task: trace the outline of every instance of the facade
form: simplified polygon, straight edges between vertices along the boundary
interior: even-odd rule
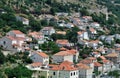
[[[26,18],[18,16],[16,16],[16,18],[19,22],[20,21],[25,25],[29,25],[29,20]]]
[[[9,32],[5,35],[7,36],[2,37],[0,40],[0,46],[4,47],[2,48],[4,49],[12,51],[23,51],[27,48],[30,48],[26,45],[25,44],[26,39],[25,34],[24,35],[21,31],[17,30],[13,30]]]
[[[52,27],[45,27],[40,31],[45,35],[53,35],[51,34],[55,33],[55,29]]]
[[[38,44],[42,44],[46,41],[45,40],[43,33],[39,32],[31,32],[27,35],[30,36],[36,40],[37,40]]]
[[[78,41],[81,40],[89,40],[89,37],[88,32],[84,31],[80,31],[76,33],[78,33],[77,39],[78,37]]]
[[[69,41],[64,39],[59,39],[61,40],[56,40],[56,43],[59,47],[70,46],[70,45]]]
[[[91,68],[85,64],[79,63],[76,65],[79,71],[79,78],[92,78],[93,71],[92,68]]]
[[[45,65],[48,65],[49,63],[49,56],[43,52],[33,52],[30,57],[31,58],[33,62],[39,62]]]
[[[60,63],[67,60],[68,61],[73,62],[73,56],[74,58],[73,54],[66,51],[61,51],[57,53],[52,56],[52,59],[53,63]]]
[[[78,78],[78,73],[79,75],[78,69],[75,67],[74,67],[73,63],[72,63],[68,61],[65,61],[63,62],[59,65],[54,65],[50,66],[50,71],[49,73],[50,75],[49,74],[50,78]]]

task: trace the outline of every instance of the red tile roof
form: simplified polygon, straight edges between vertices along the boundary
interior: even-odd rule
[[[51,70],[55,70],[58,71],[56,70],[67,71],[79,70],[77,68],[70,64],[73,64],[70,62],[64,61],[66,62],[64,62],[59,65],[51,65],[50,71]]]
[[[23,34],[21,31],[17,30],[12,30],[13,33],[18,34]]]
[[[57,40],[56,43],[59,44],[65,45],[69,44],[69,41],[67,40]]]
[[[118,57],[118,54],[114,52],[108,54],[104,57],[112,57],[110,58],[114,57]]]
[[[107,59],[103,56],[98,57],[101,58],[103,60]]]
[[[73,55],[73,54],[66,51],[61,51],[53,55],[58,56],[64,56]]]
[[[94,62],[93,61],[89,59],[83,59],[85,60],[81,60],[80,63],[86,64],[90,64]]]
[[[38,62],[34,62],[36,63],[32,63],[31,66],[33,67],[37,67],[42,66],[42,63]]]
[[[94,62],[94,66],[99,67],[100,67],[102,66],[103,65],[97,62]]]
[[[43,52],[37,52],[37,54],[43,57],[48,57],[48,55]]]
[[[105,59],[101,61],[104,63],[105,65],[105,63],[109,63],[110,61]]]
[[[76,64],[76,65],[78,69],[83,69],[88,70],[86,69],[91,69],[88,65],[81,63],[80,63]]]

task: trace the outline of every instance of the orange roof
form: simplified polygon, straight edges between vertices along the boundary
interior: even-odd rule
[[[53,29],[53,27],[45,27],[41,30],[49,30]]]
[[[17,44],[12,44],[12,46],[20,46]]]
[[[11,36],[6,36],[7,38],[11,40],[15,40],[15,38]]]
[[[103,65],[97,62],[94,62],[94,66],[99,67],[100,67],[102,66]]]
[[[117,51],[120,51],[120,48],[116,48]]]
[[[57,44],[61,44],[65,45],[69,43],[69,41],[67,40],[57,40],[56,42]]]
[[[118,54],[114,52],[111,53],[105,56],[106,57],[118,57]]]
[[[74,63],[69,61],[65,61],[60,64],[69,65],[73,65]]]
[[[96,52],[93,52],[93,54],[99,54],[101,53]]]
[[[80,31],[76,33],[79,35],[83,34],[83,30],[82,32]]]
[[[93,28],[88,29],[92,32],[95,32],[95,29]]]
[[[107,63],[111,61],[105,59],[101,61],[104,63]]]
[[[36,53],[43,57],[48,57],[48,55],[42,52],[38,52]]]
[[[86,69],[91,69],[88,65],[81,63],[77,63],[79,64],[76,64],[78,69],[83,69],[88,70]]]
[[[92,19],[92,17],[90,16],[83,16],[82,18]]]
[[[74,55],[77,53],[77,50],[73,49],[72,50],[68,50],[66,51]]]
[[[83,59],[85,60],[81,60],[80,63],[86,64],[90,64],[94,62],[93,61],[89,59]]]
[[[31,66],[36,67],[42,66],[42,63],[38,62],[34,62],[36,63],[32,63]]]
[[[77,68],[72,65],[71,66],[72,62],[64,61],[66,62],[64,62],[59,65],[51,65],[50,71],[51,70],[57,70],[55,71],[59,70],[64,71],[62,70],[66,71],[70,71],[77,70]]]
[[[94,57],[89,57],[85,59],[93,60],[96,60],[96,58]]]
[[[74,55],[72,53],[65,51],[61,51],[53,55],[58,56],[63,56]]]
[[[13,40],[24,40],[26,39],[22,37],[18,37],[6,36],[8,39]]]
[[[21,31],[17,30],[12,30],[13,33],[18,34],[23,34]]]
[[[57,35],[58,34],[66,35],[66,32],[64,31],[56,31]]]
[[[66,51],[67,49],[63,47],[59,49],[62,51]]]
[[[97,40],[93,40],[89,42],[93,43],[99,43],[101,41]]]
[[[101,58],[103,60],[107,59],[103,56],[98,57]]]

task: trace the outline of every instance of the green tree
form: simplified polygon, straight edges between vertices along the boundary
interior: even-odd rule
[[[43,43],[45,44],[40,45],[40,48],[44,51],[50,51],[54,53],[59,52],[59,47],[57,46],[55,42],[51,41],[47,42]]]
[[[111,71],[107,74],[110,76],[114,76],[112,77],[119,78],[120,76],[120,70],[113,70],[115,71]]]
[[[3,64],[5,61],[5,57],[1,50],[0,51],[0,64]]]
[[[7,68],[5,71],[6,75],[7,73],[8,78],[13,78],[14,77],[19,78],[23,78],[23,77],[27,78],[31,78],[32,72],[33,71],[29,70],[25,67],[21,65],[18,66],[12,69],[11,68]]]
[[[61,34],[53,34],[52,33],[51,38],[55,41],[58,39],[66,39],[66,36]]]

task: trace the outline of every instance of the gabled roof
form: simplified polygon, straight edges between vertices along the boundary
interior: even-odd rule
[[[105,65],[105,63],[109,63],[110,61],[105,59],[101,61],[104,63]]]
[[[88,29],[92,32],[93,32],[97,31],[93,28]]]
[[[21,37],[15,37],[11,36],[7,36],[5,37],[11,40],[23,40],[24,42],[25,38]]]
[[[56,31],[57,35],[58,34],[66,35],[66,32],[64,31]]]
[[[57,44],[61,44],[65,45],[69,43],[69,41],[64,39],[60,40],[60,39],[56,41]]]
[[[78,63],[77,65],[76,63],[77,68],[82,70],[83,69],[84,69],[86,70],[91,69],[88,65],[82,63]]]
[[[101,67],[103,65],[98,62],[94,62],[94,66],[97,67]]]
[[[36,63],[32,63],[31,66],[33,67],[37,67],[42,66],[42,63],[38,62],[34,62]]]
[[[53,55],[56,56],[64,56],[73,55],[73,54],[66,51],[61,51]]]
[[[89,59],[83,59],[85,60],[81,60],[80,63],[86,64],[90,64],[94,62],[93,61]]]
[[[42,57],[46,58],[44,57],[50,57],[48,55],[43,52],[35,52]]]
[[[108,54],[104,57],[112,57],[110,58],[114,57],[118,57],[118,54],[114,52]]]
[[[22,31],[16,30],[12,30],[13,33],[18,34],[25,34],[21,32]]]
[[[53,27],[45,27],[41,30],[48,30],[55,29]]]
[[[98,57],[101,58],[103,60],[107,59],[103,56]]]
[[[66,62],[64,62],[59,65],[51,65],[51,66],[50,70],[54,70],[59,71],[57,70],[62,71],[69,71],[78,70],[73,64],[72,66],[72,62],[64,61]]]
[[[74,55],[78,52],[77,51],[73,49],[71,50],[61,51],[53,55],[58,56],[66,56],[70,55]]]

